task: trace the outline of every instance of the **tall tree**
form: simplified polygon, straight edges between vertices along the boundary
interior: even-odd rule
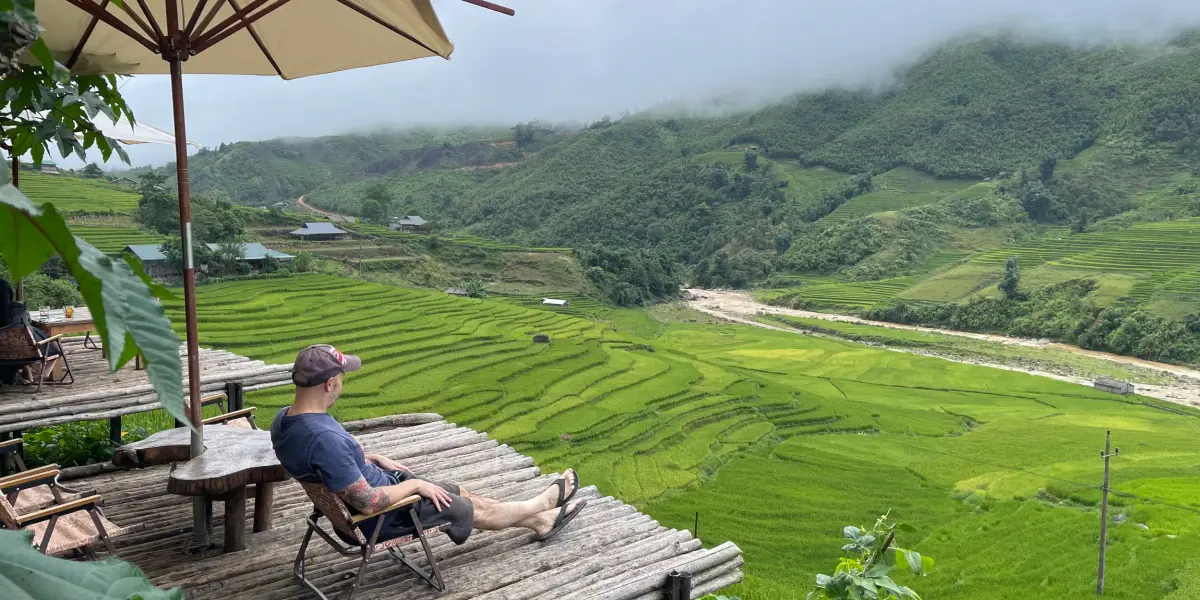
[[[368,222],[385,225],[389,223],[390,217],[394,208],[392,195],[383,184],[374,184],[367,189],[360,211],[361,218]]]
[[[1005,264],[1005,268],[1000,281],[998,287],[1005,297],[1011,299],[1016,298],[1018,294],[1018,287],[1020,277],[1018,259],[1016,256],[1008,258]]]

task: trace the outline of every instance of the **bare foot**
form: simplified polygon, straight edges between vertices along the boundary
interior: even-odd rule
[[[544,510],[548,510],[557,508],[559,489],[558,485],[552,485],[541,494],[538,497]],[[575,473],[574,469],[567,469],[558,477],[564,480],[564,495],[569,495],[574,488],[575,484]]]

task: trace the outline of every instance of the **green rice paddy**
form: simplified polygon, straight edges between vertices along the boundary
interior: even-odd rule
[[[112,254],[120,252],[125,246],[133,244],[158,244],[165,240],[163,236],[127,227],[108,227],[75,225],[71,227],[72,232],[103,252]]]
[[[578,467],[585,482],[636,504],[666,524],[689,529],[699,514],[699,533],[708,545],[734,539],[746,552],[747,582],[730,591],[745,598],[803,598],[818,571],[830,572],[836,564],[843,525],[869,522],[886,511],[919,529],[900,541],[938,559],[936,572],[926,579],[904,581],[928,598],[1091,598],[1094,594],[1101,448],[1108,428],[1122,453],[1113,463],[1113,501],[1107,597],[1151,600],[1196,583],[1180,580],[1200,548],[1200,465],[1196,451],[1200,413],[1137,397],[1121,397],[1038,377],[877,349],[848,342],[745,327],[653,319],[648,311],[612,310],[595,322],[593,308],[577,297],[568,310],[543,310],[522,298],[463,299],[432,292],[316,275],[202,285],[198,293],[201,342],[273,362],[289,362],[306,343],[327,342],[364,357],[364,369],[349,376],[334,416],[344,420],[415,411],[438,411],[454,422],[485,431],[535,458],[544,470]],[[249,393],[264,423],[292,398],[288,387]],[[552,344],[532,344],[534,333],[550,334]]]
[[[103,180],[75,178],[63,175],[57,176],[31,172],[21,172],[19,189],[28,197],[37,204],[51,201],[60,213],[89,212],[130,214],[136,211],[140,196],[136,192],[121,188]]]
[[[851,199],[823,219],[825,221],[842,221],[862,217],[874,213],[894,211],[934,203],[956,194],[972,197],[980,197],[991,192],[993,184],[966,180],[952,180],[938,179],[910,168],[897,168],[874,178],[875,191]]]

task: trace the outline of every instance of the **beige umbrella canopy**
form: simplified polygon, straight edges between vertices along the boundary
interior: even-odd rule
[[[184,253],[184,285],[190,398],[200,398],[199,354],[191,232],[190,201],[182,77],[184,69],[193,74],[276,75],[287,79],[433,56],[448,58],[454,49],[441,26],[429,0],[124,0],[119,3],[108,0],[40,0],[36,5],[37,18],[46,31],[43,37],[53,55],[76,74],[171,74],[181,235]],[[192,436],[192,457],[203,453],[201,402],[192,401],[190,418],[197,433]],[[193,538],[205,537],[204,506],[198,502],[194,507]],[[462,0],[468,3],[511,15],[513,11],[484,0]]]
[[[185,0],[177,2],[179,26],[193,55],[186,58],[187,73],[275,75],[288,79],[432,56],[450,57],[453,48],[428,0],[261,0],[225,1]],[[77,74],[168,74],[170,64],[157,52],[168,29],[167,1],[125,0],[123,8],[98,0],[42,0],[35,5],[39,20],[47,30],[43,37],[57,59]]]

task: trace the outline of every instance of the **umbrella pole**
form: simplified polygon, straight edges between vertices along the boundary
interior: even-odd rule
[[[184,289],[190,408],[189,416],[194,429],[191,435],[190,456],[195,458],[204,452],[198,334],[190,202],[190,189],[182,79],[182,61],[188,51],[183,46],[179,26],[177,2],[166,2],[167,39],[171,42],[170,47],[164,49],[163,56],[169,61],[173,111],[181,238],[184,261]],[[193,525],[192,542],[189,549],[199,551],[207,550],[208,542],[206,501],[201,497],[195,497],[193,504]]]
[[[15,187],[19,187],[19,159],[10,151],[11,173],[11,179],[10,183]],[[23,281],[19,279],[16,280],[15,299],[17,301],[24,301],[23,288]]]

